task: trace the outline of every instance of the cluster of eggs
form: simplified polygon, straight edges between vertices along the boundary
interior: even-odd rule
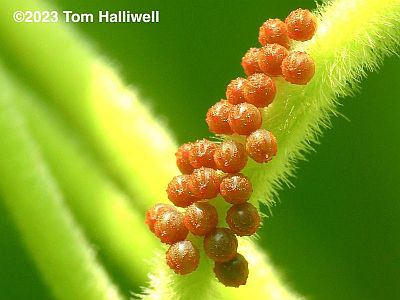
[[[262,128],[262,115],[261,110],[271,104],[276,94],[276,86],[273,77],[280,76],[292,84],[307,84],[314,75],[315,66],[311,57],[306,52],[290,51],[290,40],[305,41],[311,39],[316,29],[316,19],[308,10],[298,9],[290,13],[284,22],[278,19],[269,19],[260,27],[259,40],[262,48],[252,48],[243,56],[242,65],[247,77],[234,79],[228,84],[226,92],[227,100],[222,100],[211,107],[207,112],[206,121],[211,132],[217,134],[245,136],[245,144],[226,138],[222,143],[215,143],[205,139],[181,145],[176,152],[176,163],[182,174],[174,177],[169,183],[166,191],[169,199],[174,205],[159,203],[149,209],[146,215],[146,222],[151,230],[162,242],[170,245],[166,255],[166,262],[175,273],[183,275],[193,272],[199,264],[199,249],[191,240],[187,239],[189,232],[194,235],[204,237],[203,246],[205,254],[214,261],[214,272],[218,280],[226,286],[237,287],[246,283],[248,275],[248,264],[245,258],[237,252],[238,243],[237,236],[250,236],[256,232],[260,224],[260,216],[256,207],[248,202],[252,193],[252,185],[248,177],[239,172],[247,165],[248,157],[259,163],[267,163],[277,154],[277,141],[272,133]],[[221,227],[217,210],[210,200],[215,198],[220,194],[231,206],[226,213],[225,220],[229,228]],[[176,207],[185,208],[182,212]]]

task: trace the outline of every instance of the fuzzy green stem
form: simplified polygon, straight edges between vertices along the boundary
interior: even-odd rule
[[[213,263],[207,258],[202,250],[200,259],[202,262],[196,271],[186,276],[175,275],[172,271],[159,262],[164,260],[164,256],[161,252],[153,259],[154,270],[151,276],[150,287],[144,290],[144,294],[139,296],[140,299],[149,300],[156,300],[160,299],[165,300],[176,299],[211,300],[252,299],[273,300],[277,299],[294,300],[304,299],[292,291],[285,285],[280,276],[274,269],[272,264],[265,252],[260,249],[249,239],[241,239],[239,245],[238,252],[244,254],[249,263],[249,268],[250,276],[246,285],[239,288],[227,288],[218,282],[210,272],[213,267]],[[194,240],[199,246],[202,249],[201,239]]]
[[[95,163],[82,143],[72,131],[67,128],[60,118],[53,117],[55,113],[36,100],[32,99],[18,99],[18,103],[24,113],[27,123],[39,145],[52,171],[65,195],[66,199],[72,211],[80,221],[88,235],[99,245],[100,251],[125,273],[132,286],[139,286],[146,281],[149,270],[148,262],[159,244],[154,236],[150,235],[148,230],[144,225],[144,214],[133,208],[127,196],[121,191],[114,184]]]
[[[137,95],[124,84],[113,69],[98,56],[79,36],[63,23],[15,23],[12,18],[13,12],[19,10],[54,10],[42,2],[35,0],[3,0],[0,12],[0,38],[5,41],[0,50],[6,53],[26,70],[33,80],[56,106],[92,145],[92,150],[97,153],[101,162],[108,162],[103,165],[110,170],[117,180],[128,189],[136,206],[145,211],[152,202],[165,200],[165,188],[172,174],[176,173],[177,169],[172,159],[176,146],[164,126],[154,119],[147,108],[138,100]],[[157,180],[154,179],[154,170],[157,170]],[[136,180],[140,173],[140,181]]]
[[[0,12],[0,35],[5,39],[11,56],[14,48],[25,52],[33,49],[30,59],[18,55],[13,58],[27,67],[53,101],[69,118],[92,144],[99,144],[98,153],[100,157],[111,162],[109,167],[119,180],[129,187],[130,192],[143,201],[136,204],[143,209],[151,203],[164,199],[165,184],[176,171],[173,162],[174,143],[169,139],[164,129],[152,120],[147,110],[138,103],[135,94],[128,90],[108,66],[96,58],[92,51],[78,44],[78,39],[60,24],[51,28],[41,25],[27,27],[10,21],[9,16],[16,7],[14,1],[6,0],[5,9]],[[273,105],[266,110],[264,115],[265,127],[278,136],[279,154],[271,163],[261,166],[250,162],[244,173],[251,175],[254,187],[253,202],[262,201],[270,204],[277,188],[293,174],[293,164],[310,146],[334,109],[337,96],[347,95],[366,70],[375,68],[384,55],[394,51],[399,42],[399,1],[356,0],[352,1],[339,0],[331,3],[321,9],[320,26],[316,37],[311,41],[294,47],[306,49],[316,61],[317,69],[313,82],[306,86],[294,86],[278,81],[279,94]],[[247,298],[264,299],[275,296],[276,290],[283,287],[277,279],[277,287],[255,288],[267,286],[269,281],[253,270],[269,268],[264,259],[256,266],[252,265],[248,284],[232,292],[215,282],[211,269],[207,263],[201,266],[196,277],[203,280],[192,285],[189,277],[178,278],[158,259],[159,270],[152,283],[156,290],[150,294],[150,298],[158,294],[167,299],[173,299],[182,295],[196,295],[200,292],[205,292],[203,299],[215,297],[221,299],[225,297],[238,298],[244,294]],[[68,50],[57,53],[57,57],[50,54],[61,45]],[[39,45],[35,35],[47,40],[45,45]],[[242,253],[251,258],[254,246]],[[16,1],[27,10],[32,1],[21,3]],[[154,182],[153,170],[162,178]],[[202,281],[208,285],[200,286]]]
[[[9,17],[14,9],[40,8],[35,1],[16,2],[7,0],[0,14],[0,34],[8,43],[9,54],[28,69],[46,93],[52,97],[57,107],[77,124],[78,130],[93,144],[99,144],[100,157],[104,157],[111,162],[108,166],[129,188],[132,195],[141,201],[135,203],[143,210],[148,208],[152,203],[165,199],[164,189],[171,176],[178,173],[172,158],[176,148],[174,143],[166,133],[165,129],[154,121],[145,107],[137,101],[135,94],[125,87],[117,76],[107,65],[100,61],[90,49],[82,45],[80,40],[63,25],[54,24],[51,28],[37,24],[29,27],[11,22]],[[207,281],[211,287],[218,285],[210,272],[211,267],[203,262],[196,276],[197,285],[204,293],[192,293],[191,289],[177,291],[183,295],[203,295],[207,297],[214,288],[208,288]],[[13,48],[22,51],[30,51],[30,59],[18,55],[14,57]],[[179,286],[184,286],[189,277],[178,278],[173,274],[173,281],[179,282]],[[170,299],[175,297],[169,294],[163,294],[161,298]],[[154,170],[157,170],[158,181],[154,181]],[[268,269],[264,262],[259,265],[261,269]],[[280,289],[285,290],[284,286],[277,280]],[[51,55],[51,51],[57,52],[57,57]],[[162,284],[171,282],[162,278]],[[37,42],[46,39],[46,44]],[[85,216],[81,214],[81,218],[87,221]],[[62,51],[55,51],[63,46]],[[34,38],[40,35],[40,39]],[[163,261],[160,265],[165,266]]]
[[[0,66],[0,130],[1,134],[0,159],[0,190],[3,200],[15,223],[28,250],[54,295],[59,299],[122,299],[117,289],[110,280],[104,270],[98,263],[93,250],[83,235],[65,204],[61,193],[26,126],[25,121],[15,105],[16,98],[25,97],[21,89]]]
[[[398,48],[400,40],[400,0],[387,1],[377,0],[339,0],[328,2],[316,12],[319,19],[319,28],[314,38],[306,43],[295,43],[292,47],[296,50],[306,50],[313,58],[316,65],[316,72],[312,81],[306,86],[292,85],[282,80],[277,80],[278,94],[272,105],[265,110],[263,126],[275,134],[278,141],[279,154],[268,164],[260,165],[250,161],[244,171],[252,180],[254,190],[251,201],[256,204],[262,202],[271,205],[282,183],[287,183],[294,172],[294,162],[303,156],[321,132],[322,128],[328,125],[330,115],[335,112],[337,97],[351,94],[357,83],[365,76],[366,70],[375,70],[385,56],[394,53]],[[256,270],[267,270],[266,266],[262,263],[254,265],[251,246],[242,252],[250,259],[250,273],[247,285],[235,290],[209,284],[210,294],[219,293],[217,299],[272,299],[279,298],[279,286],[267,286],[270,281]],[[197,286],[191,286],[189,280],[164,278],[157,278],[158,282],[165,282],[166,291],[173,295],[202,289]],[[293,294],[280,297],[285,299],[296,298]],[[157,285],[154,294],[165,287]],[[214,275],[204,273],[203,278]],[[150,291],[148,299],[154,299]],[[159,275],[165,274],[158,270]]]
[[[277,191],[284,184],[290,184],[289,179],[294,173],[294,164],[296,160],[303,158],[305,153],[312,148],[323,128],[329,126],[329,117],[336,112],[337,98],[353,94],[357,89],[357,84],[366,75],[366,71],[376,70],[383,61],[384,57],[396,52],[400,44],[400,0],[340,0],[329,1],[316,12],[319,19],[319,27],[315,36],[311,41],[304,43],[294,43],[294,49],[308,52],[314,60],[316,65],[315,75],[311,82],[305,86],[291,85],[280,79],[277,83],[278,94],[272,105],[264,111],[264,127],[274,133],[278,141],[278,155],[268,164],[260,166],[250,162],[244,172],[251,177],[254,189],[251,201],[255,203],[259,201],[271,205],[277,195]]]

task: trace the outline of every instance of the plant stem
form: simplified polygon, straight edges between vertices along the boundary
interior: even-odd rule
[[[149,270],[149,263],[154,251],[159,245],[156,238],[150,234],[144,223],[144,215],[133,208],[128,198],[103,172],[90,157],[83,144],[63,123],[60,118],[54,117],[54,113],[37,100],[31,99],[18,99],[18,103],[34,136],[38,143],[52,171],[65,195],[66,200],[72,211],[80,221],[88,235],[98,244],[101,252],[105,252],[105,257],[109,259],[122,270],[129,279],[131,288],[142,284],[146,281]]]
[[[140,298],[145,300],[168,299],[212,300],[251,299],[256,299],[271,300],[275,299],[296,300],[304,299],[288,288],[274,269],[268,257],[263,250],[258,248],[250,239],[242,238],[239,243],[238,252],[244,254],[249,263],[249,271],[250,275],[245,286],[238,288],[228,288],[219,283],[210,272],[213,268],[213,264],[205,255],[201,249],[201,263],[198,269],[194,272],[185,276],[176,275],[161,262],[164,258],[161,252],[154,260],[154,270],[151,277],[150,287],[144,290],[144,294]],[[202,249],[201,239],[196,239],[199,248]]]
[[[175,144],[165,131],[150,115],[149,111],[137,101],[136,96],[124,86],[120,80],[108,66],[99,60],[96,55],[63,25],[54,24],[51,28],[37,24],[31,26],[17,25],[7,18],[15,9],[41,8],[36,1],[16,2],[7,0],[0,14],[0,34],[5,39],[10,53],[14,54],[12,49],[30,50],[30,59],[18,55],[14,58],[24,65],[60,109],[72,122],[76,122],[79,131],[94,144],[100,144],[100,156],[112,162],[109,167],[127,184],[132,195],[141,200],[137,205],[143,211],[156,201],[165,200],[164,189],[171,176],[177,172],[172,158],[176,148]],[[211,286],[217,286],[214,277],[210,275],[210,265],[203,263],[196,277],[196,286],[202,288],[205,293],[192,293],[192,289],[180,290],[183,295],[209,296],[209,289],[205,282],[209,282]],[[39,127],[45,137],[39,138],[44,150],[52,159],[54,165],[57,151],[46,146],[50,138],[48,124],[41,128],[41,123],[34,125],[36,117],[30,116],[34,111],[26,112],[30,117],[34,132],[39,133]],[[53,170],[59,175],[62,186],[67,187],[64,181],[67,176],[60,174],[61,166]],[[89,224],[93,222],[85,212],[80,212],[82,222]],[[178,279],[172,275],[182,286],[188,281],[187,277]],[[124,236],[117,234],[115,238],[124,243]],[[154,181],[154,170],[157,170],[158,181]],[[260,264],[260,268],[267,269],[266,265]],[[72,202],[71,207],[78,207],[76,203]],[[167,298],[170,294],[163,294],[162,298]],[[67,190],[77,186],[71,184]],[[55,51],[56,55],[51,55],[50,51]],[[45,38],[46,44],[40,43]],[[170,283],[169,279],[162,283]],[[49,155],[48,151],[56,152]],[[286,289],[281,284],[280,289]]]
[[[177,171],[173,163],[174,144],[163,127],[154,121],[147,109],[139,103],[136,95],[126,88],[116,74],[73,34],[65,26],[58,24],[50,27],[40,24],[15,24],[9,17],[14,9],[29,9],[33,4],[37,10],[38,1],[5,1],[0,16],[0,33],[11,56],[22,65],[26,67],[55,105],[67,116],[70,121],[93,146],[101,159],[111,162],[105,166],[128,188],[131,195],[140,200],[135,203],[142,211],[155,202],[165,199],[164,191],[167,182]],[[250,162],[244,172],[251,177],[254,186],[253,203],[260,201],[271,204],[277,188],[293,174],[293,162],[304,154],[323,127],[329,124],[328,118],[334,111],[337,97],[354,92],[354,86],[365,74],[365,70],[375,69],[384,56],[393,52],[399,44],[400,16],[399,0],[356,0],[352,1],[338,0],[320,9],[320,26],[317,34],[312,41],[302,44],[296,44],[294,48],[307,50],[315,60],[317,68],[315,78],[306,86],[295,86],[279,81],[277,98],[264,114],[265,126],[277,136],[280,154],[271,162],[262,166]],[[277,291],[284,291],[295,298],[278,280],[269,279],[255,269],[268,270],[269,264],[251,245],[243,254],[251,258],[253,252],[257,252],[254,256],[261,257],[260,262],[252,262],[248,284],[235,291],[225,288],[215,282],[209,263],[203,264],[196,275],[177,278],[158,258],[156,274],[152,283],[155,290],[150,292],[149,298],[153,299],[160,295],[167,299],[187,295],[201,295],[203,299],[212,298],[217,294],[219,299],[242,297],[260,299],[272,298]],[[15,49],[31,53],[30,57],[14,54]],[[265,286],[264,280],[278,283],[272,287]],[[154,180],[154,169],[157,173],[158,180]],[[271,272],[273,279],[277,275]],[[45,46],[41,41],[46,40]]]
[[[293,176],[296,160],[304,158],[304,154],[312,148],[312,144],[316,142],[323,129],[329,126],[329,118],[336,112],[337,98],[352,94],[357,91],[357,85],[366,75],[366,71],[376,70],[383,61],[384,57],[396,52],[400,44],[400,0],[339,0],[329,1],[318,10],[319,26],[317,33],[311,41],[304,43],[294,43],[294,49],[308,52],[314,60],[316,65],[315,76],[309,84],[302,86],[288,84],[281,80],[277,82],[278,94],[272,105],[264,111],[264,127],[274,133],[278,141],[278,155],[270,163],[260,166],[251,161],[243,172],[252,179],[254,190],[251,201],[254,203],[263,202],[270,206],[283,184],[290,184],[289,178]]]
[[[311,143],[315,142],[322,129],[329,124],[329,118],[335,111],[338,96],[348,95],[354,92],[356,84],[365,76],[366,70],[375,70],[386,55],[393,54],[398,48],[400,41],[400,0],[387,1],[375,0],[340,0],[327,2],[317,13],[319,20],[319,28],[315,37],[307,43],[294,43],[293,50],[306,50],[316,62],[316,72],[312,81],[304,87],[289,84],[280,79],[277,80],[278,94],[273,104],[264,111],[264,127],[276,135],[278,142],[278,155],[268,164],[260,165],[250,160],[243,172],[251,178],[254,191],[251,200],[256,205],[261,202],[271,205],[279,187],[284,183],[288,183],[289,177],[293,175],[295,160],[302,158],[305,152],[311,148]],[[267,287],[264,283],[273,281],[264,277],[262,272],[268,269],[264,260],[265,266],[260,262],[254,265],[253,256],[254,249],[250,247],[242,251],[250,261],[250,274],[246,285],[236,290],[208,284],[210,300],[218,292],[218,299],[271,299],[280,294],[279,289],[280,285]],[[188,281],[167,277],[155,278],[159,282],[166,282],[165,293],[178,294],[201,289],[196,286],[192,287]],[[296,298],[286,290],[287,294],[283,299]],[[156,286],[153,293],[157,294],[162,287]],[[161,276],[167,272],[157,271]],[[203,274],[204,278],[213,274]],[[149,291],[149,299],[154,299]]]
[[[65,204],[61,193],[27,128],[25,121],[15,105],[16,98],[26,97],[21,91],[21,87],[11,80],[9,75],[0,65],[0,130],[1,134],[0,157],[0,190],[2,198],[16,225],[27,248],[54,295],[59,299],[121,299],[118,290],[110,281],[102,267],[98,264],[94,251],[79,229]]]
[[[70,122],[92,146],[93,152],[98,154],[99,159],[115,178],[128,189],[133,199],[141,201],[134,201],[134,205],[144,211],[153,203],[165,200],[165,188],[170,179],[170,175],[178,171],[172,159],[177,148],[164,126],[154,119],[145,105],[139,102],[137,95],[122,82],[114,70],[97,55],[80,37],[61,21],[53,24],[41,23],[17,23],[12,20],[12,13],[17,10],[54,10],[41,1],[33,0],[3,0],[0,12],[0,38],[8,42],[2,45],[0,51],[6,52],[31,75],[33,80],[42,91],[67,118]],[[154,170],[157,170],[157,178],[155,181]],[[29,53],[29,55],[20,55],[20,53]],[[140,181],[136,180],[140,173]]]

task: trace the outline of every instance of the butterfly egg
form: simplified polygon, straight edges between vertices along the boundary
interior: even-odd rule
[[[258,64],[258,60],[259,48],[250,48],[245,54],[242,59],[242,60],[241,64],[244,70],[245,74],[249,76],[250,75],[261,72],[261,70]]]
[[[157,219],[160,214],[167,210],[175,210],[177,209],[173,206],[168,204],[161,203],[157,203],[146,212],[146,215],[145,222],[148,226],[150,230],[154,233],[154,226]]]
[[[236,237],[234,233],[230,229],[226,228],[216,228],[215,230],[205,236],[203,243],[205,252],[208,257],[215,261],[221,262],[230,260],[236,256],[237,252],[238,242]]]
[[[192,165],[191,166],[189,158],[189,154],[191,147],[192,143],[186,143],[180,146],[175,154],[176,158],[176,164],[178,168],[181,172],[183,174],[188,174],[192,173],[194,169]]]
[[[211,199],[216,197],[219,193],[220,178],[218,174],[214,169],[202,167],[194,170],[190,177],[189,186],[190,190],[193,194],[193,195],[199,199]]]
[[[247,155],[244,146],[240,143],[230,140],[228,141],[223,141],[220,145],[216,150],[214,154],[214,159],[216,163],[218,169],[226,173],[236,173],[243,169],[247,162]]]
[[[308,10],[299,8],[299,9],[292,11],[285,20],[288,36],[292,39],[299,41],[305,41],[310,40],[313,36],[317,28],[317,20],[315,16]]]
[[[177,206],[182,207],[186,207],[198,200],[191,192],[189,187],[190,175],[179,175],[174,177],[169,183],[166,190],[169,200]]]
[[[177,242],[185,240],[188,234],[188,230],[184,224],[183,220],[184,218],[182,213],[176,210],[166,210],[159,214],[157,219],[154,225],[154,231],[155,235],[159,238],[161,242],[168,244],[172,244]]]
[[[262,47],[259,52],[258,62],[261,69],[264,73],[273,76],[278,76],[282,75],[282,71],[281,67],[283,59],[288,55],[288,50],[284,47],[280,45],[275,43],[276,44],[268,44]]]
[[[298,51],[292,51],[294,52],[289,52],[288,56],[282,61],[282,73],[286,81],[287,81],[293,84],[301,85],[305,85],[311,80],[314,75],[315,71],[315,64],[313,60],[307,53]]]
[[[260,225],[260,216],[257,209],[251,204],[245,201],[245,203],[233,205],[227,212],[226,221],[230,228],[236,235],[241,236],[248,236],[252,235],[256,232]]]
[[[216,208],[210,204],[205,202],[198,202],[189,206],[186,210],[184,216],[184,224],[192,234],[200,236],[204,236],[215,229],[218,223],[218,214]]]
[[[275,43],[284,46],[285,48],[289,48],[290,42],[287,32],[287,28],[285,23],[279,19],[269,19],[263,23],[259,30],[259,35],[258,39],[261,45],[264,46],[268,44],[273,44]]]
[[[246,102],[252,104],[257,107],[262,108],[267,106],[272,102],[275,97],[276,93],[276,88],[275,83],[273,79],[267,75],[262,73],[257,73],[248,77],[248,78],[244,86],[244,93]]]
[[[242,103],[233,106],[230,112],[228,121],[231,127],[235,133],[242,135],[248,135],[252,132],[260,128],[262,123],[262,116],[260,112],[257,107],[249,103]]]
[[[189,160],[192,166],[196,169],[201,167],[216,168],[216,166],[213,157],[215,151],[217,147],[218,146],[214,143],[206,139],[201,139],[203,140],[197,140],[194,144],[193,142],[189,153]]]
[[[270,161],[272,157],[276,155],[277,151],[277,143],[276,139],[272,133],[264,129],[260,129],[255,131],[248,136],[246,142],[246,150],[249,156],[255,161],[259,163],[264,163]]]
[[[243,203],[247,201],[250,197],[253,191],[251,182],[247,177],[239,173],[240,174],[235,174],[229,175],[223,178],[220,185],[220,191],[221,195],[228,203],[235,204]]]
[[[238,104],[244,102],[245,102],[245,100],[243,92],[243,86],[247,79],[239,77],[230,82],[227,87],[226,92],[226,96],[229,103],[234,104]]]
[[[246,284],[249,273],[248,264],[247,260],[240,254],[238,253],[234,258],[228,261],[224,262],[215,262],[213,270],[218,280],[223,284],[228,287],[238,287]]]
[[[228,135],[233,133],[233,132],[229,125],[228,120],[229,114],[232,107],[232,104],[225,100],[221,100],[212,106],[208,111],[206,115],[206,122],[208,125],[210,131],[216,134],[226,134]]]
[[[186,240],[184,241],[180,241],[170,246],[166,253],[166,261],[168,266],[176,273],[182,275],[188,274],[196,270],[199,264],[200,257],[198,248],[190,241]]]

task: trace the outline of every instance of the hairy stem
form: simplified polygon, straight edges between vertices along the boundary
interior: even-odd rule
[[[294,173],[294,161],[303,158],[304,153],[311,149],[322,129],[329,126],[329,117],[336,112],[337,98],[353,94],[357,89],[357,83],[366,75],[366,71],[376,70],[386,56],[396,52],[400,44],[400,0],[382,0],[339,0],[337,1],[327,1],[316,13],[319,19],[319,28],[314,38],[310,42],[294,44],[294,49],[306,51],[315,59],[316,69],[315,76],[309,84],[305,86],[290,85],[282,81],[278,81],[278,94],[272,105],[265,110],[263,126],[275,134],[278,141],[278,155],[269,163],[261,167],[253,163],[249,164],[244,172],[251,177],[254,187],[254,192],[251,200],[255,203],[259,201],[271,205],[278,189],[285,183],[289,185],[289,179]]]
[[[0,119],[1,144],[0,151],[0,191],[6,207],[10,212],[15,223],[27,248],[51,290],[58,299],[121,299],[118,291],[97,261],[94,251],[80,230],[65,204],[61,193],[26,126],[25,121],[15,105],[16,98],[26,97],[17,84],[11,80],[9,75],[0,65],[0,106],[1,110]]]
[[[111,259],[113,263],[126,274],[131,286],[138,286],[146,281],[149,268],[148,264],[158,244],[156,238],[149,234],[148,230],[144,225],[144,217],[142,213],[132,207],[128,196],[124,194],[96,164],[90,156],[83,144],[63,122],[52,115],[52,111],[33,99],[18,99],[18,103],[36,140],[37,140],[46,159],[63,192],[72,211],[80,221],[88,235],[98,244],[101,252],[105,252],[104,256]]]
[[[135,94],[126,87],[111,68],[101,61],[90,48],[81,45],[79,38],[63,25],[57,24],[51,27],[40,24],[26,26],[12,22],[9,17],[14,9],[28,9],[33,6],[38,9],[38,1],[16,1],[6,0],[0,15],[0,36],[9,42],[4,45],[13,59],[26,67],[31,76],[40,84],[44,93],[50,96],[51,101],[92,145],[99,158],[108,162],[105,166],[121,182],[126,186],[135,200],[135,205],[142,211],[155,202],[165,199],[164,191],[167,181],[177,172],[173,162],[174,144],[163,127],[152,119],[149,112],[138,100]],[[262,166],[250,163],[244,172],[252,178],[255,191],[251,200],[254,204],[259,201],[271,204],[276,191],[293,173],[293,162],[304,154],[323,127],[329,124],[328,118],[334,111],[337,97],[349,94],[367,70],[375,69],[384,56],[396,50],[399,42],[399,0],[380,1],[376,0],[356,1],[338,0],[327,4],[318,10],[320,25],[316,37],[310,42],[294,45],[295,49],[305,49],[314,58],[317,66],[316,74],[312,82],[306,86],[292,86],[282,81],[278,82],[278,95],[274,103],[264,113],[264,127],[274,132],[278,140],[280,154],[271,162]],[[213,278],[210,262],[203,262],[196,274],[178,278],[158,258],[152,282],[153,289],[148,290],[148,298],[155,299],[159,296],[165,299],[176,299],[183,295],[198,295],[205,299],[245,298],[265,299],[272,298],[277,294],[286,294],[285,299],[297,297],[281,284],[273,270],[266,275],[256,270],[271,270],[269,263],[251,243],[246,247],[246,241],[240,241],[242,252],[249,258],[251,272],[247,285],[236,290],[224,288]],[[13,49],[32,52],[28,60],[25,55],[15,55]],[[50,52],[61,47],[66,51],[57,51],[57,57]],[[155,169],[160,180],[154,180]],[[43,39],[47,40],[45,45],[40,44]]]
[[[278,142],[278,156],[266,165],[260,165],[250,161],[244,171],[252,180],[254,190],[251,200],[254,204],[263,203],[271,205],[279,187],[284,183],[288,183],[289,177],[293,175],[295,161],[303,156],[316,140],[322,129],[328,125],[330,115],[335,112],[338,97],[348,95],[354,92],[356,85],[368,71],[375,70],[385,55],[393,54],[398,48],[400,40],[400,1],[362,0],[329,1],[316,12],[319,19],[319,28],[314,38],[306,43],[297,43],[292,46],[296,50],[305,50],[314,58],[316,66],[316,73],[312,81],[307,86],[295,86],[278,79],[278,94],[273,104],[264,111],[264,127],[276,135]],[[222,287],[208,285],[211,295],[219,292],[220,299],[238,299],[242,297],[260,299],[274,298],[279,292],[272,286],[262,289],[267,281],[259,281],[261,276],[250,264],[250,274],[247,285],[233,291]],[[157,282],[165,282],[166,289],[174,288],[170,293],[175,295],[201,289],[197,286],[191,285],[189,280],[164,278],[156,278]],[[251,259],[253,250],[247,248],[243,253]],[[205,272],[203,278],[214,276]],[[266,268],[260,264],[259,269]],[[159,285],[154,292],[158,293]],[[284,300],[291,297],[285,295]],[[159,275],[166,274],[158,271]],[[152,299],[151,292],[149,298]]]
[[[154,270],[150,277],[151,278],[150,287],[144,290],[144,294],[139,296],[140,299],[151,300],[161,299],[165,300],[174,299],[212,300],[217,299],[221,300],[242,299],[256,299],[271,300],[275,299],[296,300],[304,299],[291,290],[282,280],[279,273],[274,269],[273,265],[263,250],[258,248],[250,239],[241,239],[239,245],[238,252],[244,254],[249,263],[249,268],[250,276],[246,285],[239,288],[227,288],[218,282],[210,272],[213,267],[213,263],[205,256],[204,251],[201,251],[201,263],[199,267],[195,272],[185,276],[177,276],[160,261],[164,261],[164,254],[160,252],[153,262],[154,266]],[[203,249],[200,243],[198,248]],[[198,244],[200,239],[196,240]]]
[[[139,100],[136,93],[129,89],[121,80],[113,69],[106,63],[69,27],[61,22],[53,24],[41,23],[15,23],[12,18],[12,13],[17,10],[54,10],[38,0],[3,0],[0,12],[0,39],[7,41],[0,49],[24,68],[32,79],[47,97],[67,118],[70,122],[92,146],[92,150],[98,155],[98,161],[105,162],[104,166],[114,174],[116,179],[129,190],[135,205],[143,211],[156,199],[160,201],[164,198],[166,186],[172,173],[176,173],[177,169],[172,159],[176,146],[166,129],[154,119],[147,108]],[[154,170],[157,170],[157,180],[154,180]],[[29,53],[29,55],[18,55],[21,53]]]
[[[6,18],[15,8],[21,9],[38,8],[36,1],[16,2],[7,0],[2,11],[4,18],[0,18],[0,35],[7,40],[8,54],[27,69],[35,80],[42,86],[42,90],[67,117],[80,133],[94,145],[100,145],[97,152],[100,158],[111,162],[106,167],[125,183],[134,199],[141,199],[134,203],[143,211],[156,201],[165,200],[165,187],[171,176],[177,172],[173,159],[175,144],[163,128],[151,117],[149,112],[137,99],[135,94],[124,86],[113,70],[100,60],[88,47],[81,44],[79,38],[62,25],[56,24],[50,28],[40,25],[27,27],[22,24],[16,25]],[[211,268],[210,264],[202,264],[194,282],[201,293],[192,293],[192,289],[175,289],[175,285],[170,286],[179,294],[203,296],[207,298],[211,290],[218,294],[220,287],[210,272]],[[267,272],[269,281],[275,286],[273,290],[278,290],[287,295],[292,294],[279,280],[275,272]],[[43,134],[48,136],[42,138],[36,133],[38,138],[45,147],[45,152],[53,166],[56,154],[50,154],[47,145],[51,136],[49,129],[42,129]],[[266,270],[271,270],[271,266],[267,264],[260,251],[250,246],[249,254],[254,252],[256,257],[261,257],[256,267]],[[181,278],[174,275],[168,270],[173,282],[182,287],[190,281],[189,277]],[[161,278],[162,285],[157,286],[164,299],[174,298],[171,294],[162,294],[163,288],[171,281]],[[24,56],[14,56],[12,51],[17,48],[31,53],[31,58],[26,60]],[[68,177],[61,174],[55,166],[53,171],[59,175],[62,186],[71,189],[73,185],[68,186],[63,180]],[[79,214],[81,219],[89,224],[93,222],[85,212]],[[50,54],[51,49],[58,49],[62,45],[63,51],[59,50],[56,57]],[[36,35],[46,40],[46,45],[39,44]],[[32,124],[34,132],[38,132],[41,126],[39,121],[39,125]],[[116,235],[115,239],[124,241],[123,235]],[[154,170],[157,170],[158,181],[154,181]],[[71,207],[79,207],[72,201]],[[34,112],[26,110],[28,115]],[[164,261],[159,267],[164,268]]]

